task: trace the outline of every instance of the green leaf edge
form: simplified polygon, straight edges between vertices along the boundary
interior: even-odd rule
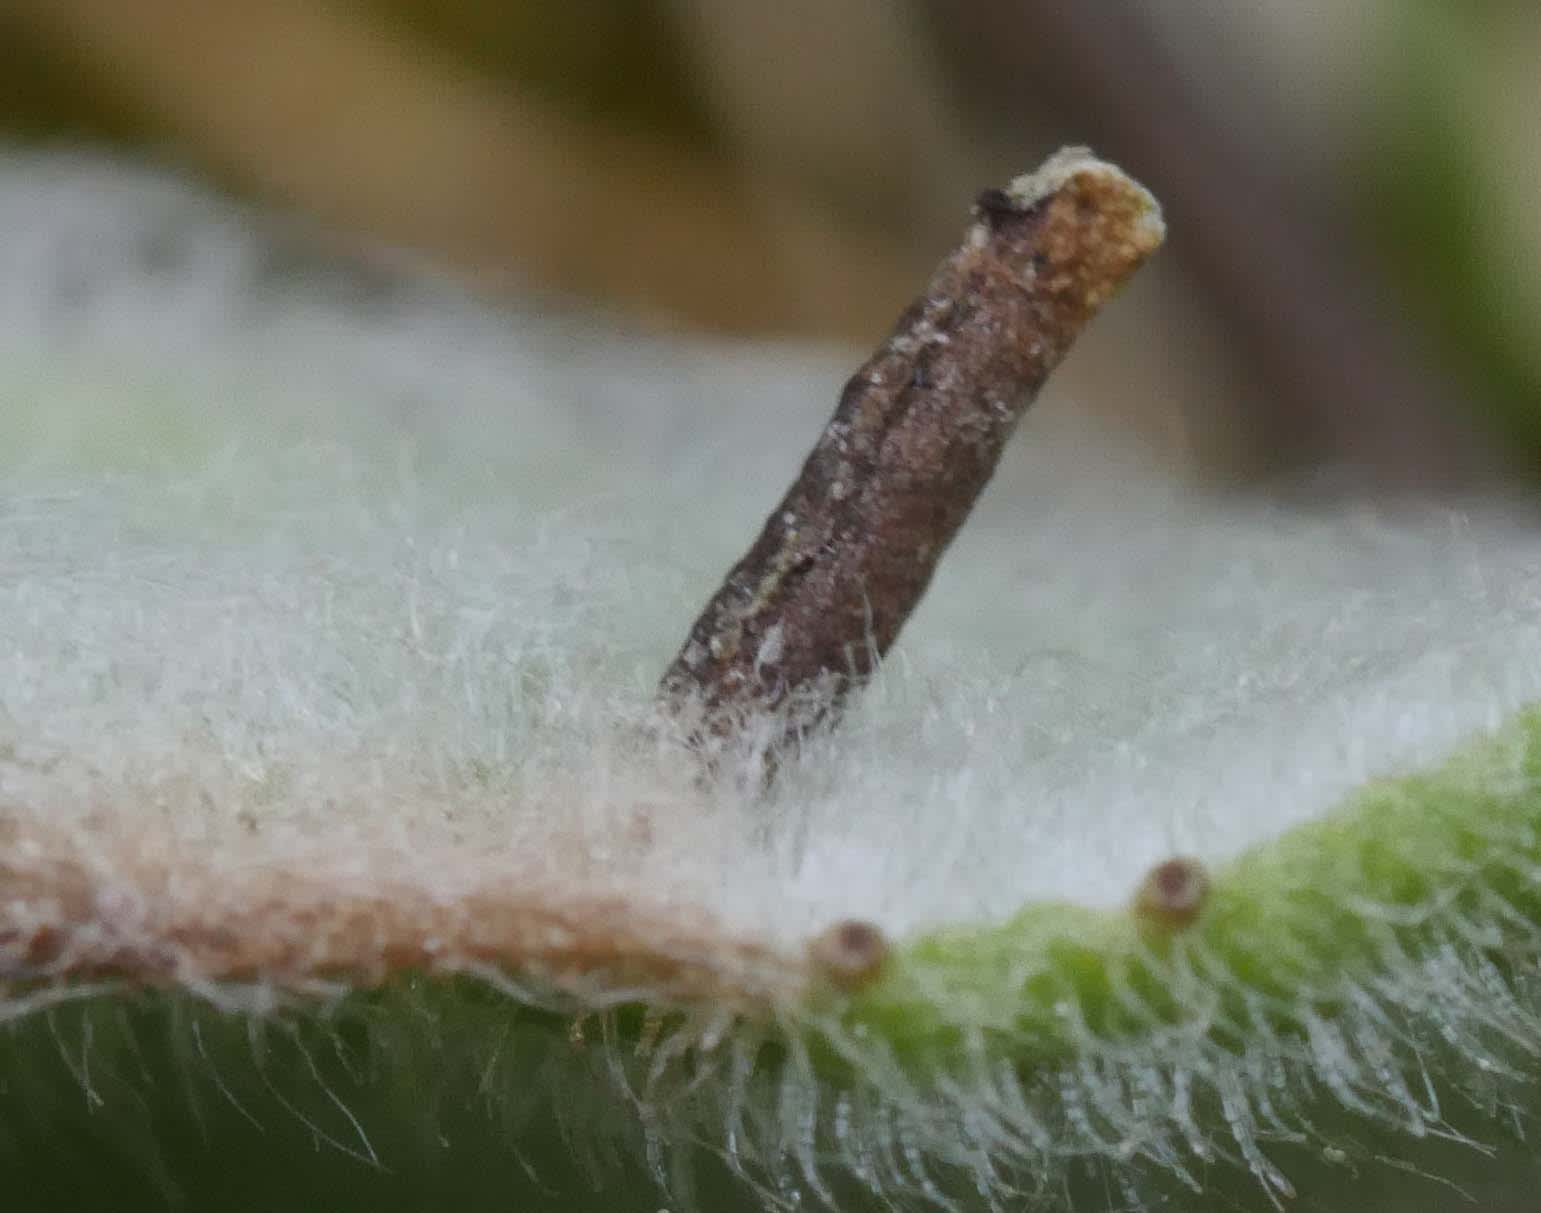
[[[1392,966],[1413,966],[1455,935],[1479,948],[1505,971],[1525,954],[1535,955],[1541,908],[1541,707],[1531,706],[1492,736],[1468,745],[1434,771],[1374,780],[1325,816],[1257,846],[1216,870],[1202,915],[1190,927],[1174,929],[1143,923],[1132,908],[1100,912],[1067,904],[1031,904],[1000,925],[955,927],[927,933],[899,947],[876,982],[826,1008],[842,1036],[883,1039],[901,1058],[945,1068],[981,1048],[1026,1064],[1063,1060],[1090,1041],[1112,1046],[1165,1030],[1204,1035],[1238,1052],[1255,1031],[1300,1034],[1307,1015],[1330,1015],[1350,989]]]

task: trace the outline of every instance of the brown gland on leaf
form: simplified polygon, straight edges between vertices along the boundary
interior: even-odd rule
[[[863,920],[848,919],[837,922],[814,938],[809,947],[809,955],[817,971],[831,984],[842,990],[849,992],[865,987],[881,973],[889,953],[888,941],[880,928]]]
[[[1181,929],[1191,926],[1198,918],[1207,902],[1211,884],[1207,870],[1201,862],[1193,858],[1177,857],[1161,862],[1149,872],[1137,891],[1134,901],[1134,910],[1138,918],[1147,923],[1171,929]]]

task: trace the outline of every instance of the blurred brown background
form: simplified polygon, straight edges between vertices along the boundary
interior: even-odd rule
[[[1456,483],[1502,468],[1541,473],[1541,8],[1531,0],[1137,0],[1102,4],[1004,0],[0,0],[0,140],[121,144],[305,217],[325,239],[355,250],[404,246],[493,292],[518,288],[612,310],[630,324],[875,342],[959,233],[974,192],[1030,167],[1060,143],[1087,142],[1149,183],[1168,206],[1170,252],[1091,333],[1065,369],[1061,388],[1221,481],[1348,459],[1373,480],[1414,487]]]

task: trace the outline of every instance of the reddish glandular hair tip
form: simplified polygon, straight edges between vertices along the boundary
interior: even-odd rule
[[[1204,865],[1194,858],[1176,857],[1158,864],[1147,875],[1136,893],[1133,908],[1139,919],[1173,929],[1186,928],[1197,920],[1207,900],[1210,889],[1210,878]]]
[[[876,979],[886,962],[889,952],[888,941],[879,927],[866,921],[847,919],[835,923],[813,939],[809,946],[810,958],[820,973],[832,984],[843,990],[850,991],[860,989]]]

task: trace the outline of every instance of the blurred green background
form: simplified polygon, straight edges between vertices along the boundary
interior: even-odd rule
[[[491,292],[518,290],[612,310],[624,324],[874,342],[958,233],[970,198],[1065,143],[1088,142],[1147,181],[1168,205],[1171,251],[1066,369],[1065,391],[1216,478],[1241,479],[1282,466],[1349,460],[1374,479],[1417,487],[1463,481],[1502,468],[1541,472],[1541,9],[1531,0],[1263,0],[1242,5],[1163,0],[1080,6],[1034,0],[293,0],[0,0],[0,141],[107,145],[187,170],[296,216],[319,238],[362,257],[404,247]]]

